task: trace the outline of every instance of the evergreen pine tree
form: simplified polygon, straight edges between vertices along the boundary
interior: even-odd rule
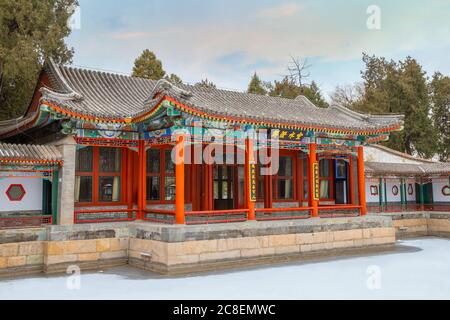
[[[263,95],[267,94],[267,92],[263,85],[263,83],[258,76],[256,72],[255,72],[249,84],[247,92],[250,93]]]
[[[441,73],[437,72],[433,76],[433,78],[430,84],[430,88],[432,104],[432,119],[437,132],[437,152],[438,152],[440,161],[450,161],[450,77],[441,75]]]
[[[161,61],[157,59],[155,54],[151,50],[145,49],[139,57],[135,60],[133,69],[132,74],[133,77],[137,77],[154,80],[158,80],[163,78],[166,73],[163,69]]]
[[[68,21],[78,3],[74,0],[0,0],[0,119],[14,118],[22,115],[30,103],[36,84],[38,76],[46,59],[53,58],[56,63],[64,63],[71,62],[74,50],[68,48],[64,41],[71,31],[68,25]]]

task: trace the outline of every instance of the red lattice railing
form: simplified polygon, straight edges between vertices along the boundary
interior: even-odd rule
[[[443,212],[450,212],[450,204],[432,204],[430,205],[424,205],[424,210],[426,211]]]
[[[247,220],[248,209],[237,209],[233,210],[221,210],[199,211],[188,211],[185,213],[186,219],[186,224],[190,225],[197,224],[208,224],[221,223],[242,222]]]
[[[360,215],[361,206],[357,205],[336,205],[334,206],[320,206],[319,209],[319,217],[324,218],[329,218],[350,217],[356,217]]]
[[[0,217],[0,229],[18,228],[22,228],[39,227],[43,225],[52,225],[52,216],[48,215],[44,215],[43,216],[39,216],[5,217]]]
[[[405,205],[398,204],[378,205],[374,205],[368,206],[368,211],[371,213],[391,213],[412,212],[421,212],[425,211],[430,212],[450,212],[450,204],[430,204],[424,205],[412,203],[404,204]]]
[[[142,220],[152,222],[168,224],[174,224],[175,222],[175,211],[171,210],[153,209],[146,209],[142,218]]]
[[[106,209],[104,210],[78,210],[74,212],[74,224],[97,223],[117,222],[132,221],[136,219],[136,209]]]
[[[255,209],[256,215],[256,220],[259,221],[289,220],[300,219],[306,219],[311,217],[310,210],[312,209],[309,207],[298,207],[292,208],[286,207],[288,208],[259,208]]]

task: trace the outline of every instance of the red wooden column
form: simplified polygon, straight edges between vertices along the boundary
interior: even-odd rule
[[[133,160],[132,153],[133,153],[131,149],[127,149],[126,151],[127,165],[127,171],[126,176],[127,180],[126,187],[127,188],[126,192],[127,196],[126,197],[128,205],[129,210],[133,209],[133,176]],[[132,215],[132,211],[128,214]]]
[[[179,134],[176,138],[175,167],[176,184],[175,205],[175,216],[176,224],[185,224],[185,193],[184,189],[185,185],[184,150],[184,143],[185,139],[184,135]]]
[[[264,188],[265,186],[264,195],[264,204],[265,208],[272,208],[273,204],[273,178],[272,171],[270,175],[268,175],[264,176]],[[268,147],[268,151],[267,154],[270,159],[270,166],[273,167],[273,163],[274,161],[272,157],[272,147]]]
[[[309,159],[308,174],[308,199],[309,205],[312,209],[311,214],[312,217],[319,217],[318,207],[319,201],[315,196],[315,189],[320,186],[316,186],[315,175],[315,169],[318,165],[316,151],[317,147],[317,143],[309,143],[309,154],[308,161]]]
[[[358,146],[358,157],[357,161],[358,167],[358,185],[359,203],[361,207],[360,213],[363,216],[367,214],[366,198],[365,189],[365,179],[364,158],[364,151],[362,146]]]
[[[138,144],[138,214],[137,219],[142,220],[144,216],[146,207],[146,158],[145,141],[141,139]]]
[[[354,176],[354,160],[352,155],[350,155],[349,158],[349,193],[350,205],[354,205],[355,203],[355,195]]]
[[[252,199],[250,190],[252,181],[251,176],[251,165],[255,165],[254,151],[253,140],[248,137],[246,141],[245,156],[245,179],[246,193],[245,191],[246,199],[246,203],[248,210],[248,215],[247,220],[256,220],[255,213],[255,201],[256,200]]]

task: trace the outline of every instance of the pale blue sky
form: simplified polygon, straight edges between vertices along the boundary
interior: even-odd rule
[[[320,86],[325,94],[332,92],[336,85],[360,81],[361,59],[362,51],[398,60],[410,55],[418,60],[430,75],[436,70],[450,75],[450,0],[392,0],[388,1],[374,0],[277,0],[127,0],[79,0],[81,12],[81,28],[73,31],[67,43],[75,48],[74,65],[129,74],[135,58],[146,48],[153,50],[162,61],[165,71],[178,74],[185,82],[193,83],[207,77],[220,87],[241,90],[245,90],[253,72],[257,72],[264,81],[278,79],[285,74],[290,55],[309,58],[312,63],[311,76]],[[366,25],[368,16],[366,12],[368,5],[377,5],[381,10],[381,30],[369,30]]]

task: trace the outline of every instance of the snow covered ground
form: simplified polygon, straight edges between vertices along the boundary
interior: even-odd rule
[[[59,276],[32,276],[16,279],[0,279],[0,299],[450,299],[450,240],[433,238],[400,241],[396,251],[374,255],[341,258],[304,263],[295,263],[284,265],[185,277],[161,277],[128,267],[116,268],[102,272],[82,273],[79,279],[69,275]]]

